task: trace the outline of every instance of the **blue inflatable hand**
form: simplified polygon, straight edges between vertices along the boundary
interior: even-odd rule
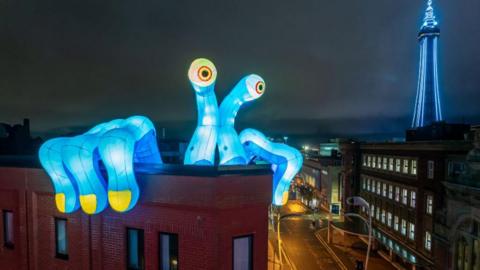
[[[69,138],[55,138],[44,143],[41,147],[39,153],[40,162],[47,172],[53,183],[55,191],[55,199],[58,210],[64,213],[70,213],[81,207],[86,214],[94,214],[104,210],[108,202],[113,209],[119,212],[129,211],[138,202],[139,190],[132,167],[135,162],[162,164],[161,158],[157,147],[155,130],[152,122],[147,118],[140,116],[134,116],[124,120],[120,119],[98,125],[82,135]],[[100,167],[101,162],[106,170],[106,181]]]

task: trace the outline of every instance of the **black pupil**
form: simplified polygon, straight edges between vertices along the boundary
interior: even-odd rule
[[[208,77],[209,73],[209,71],[207,70],[203,70],[201,73],[202,77]]]
[[[258,87],[258,88],[260,91],[263,90],[263,85],[261,83]]]

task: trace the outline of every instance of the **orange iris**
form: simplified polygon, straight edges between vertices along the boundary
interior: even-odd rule
[[[198,69],[198,74],[197,72],[198,78],[202,81],[209,81],[212,77],[213,73],[211,69],[210,68],[206,66],[203,66]]]
[[[265,86],[264,82],[260,81],[259,80],[256,84],[255,89],[256,92],[260,95],[264,92],[265,88]]]

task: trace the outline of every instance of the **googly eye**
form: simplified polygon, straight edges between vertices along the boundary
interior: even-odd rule
[[[188,75],[191,82],[198,87],[205,87],[210,85],[214,83],[216,79],[217,72],[215,67],[213,63],[207,59],[200,58],[193,61],[188,72]]]
[[[210,67],[206,66],[201,66],[198,70],[198,75],[197,73],[198,78],[202,81],[209,81],[212,77],[213,72],[212,71]]]
[[[255,74],[252,74],[245,77],[245,79],[246,87],[248,91],[248,98],[246,95],[245,99],[248,101],[256,99],[261,97],[264,93],[266,89],[266,85],[264,80],[259,76]]]
[[[257,94],[262,95],[265,90],[265,83],[262,81],[258,81],[255,86],[255,90]]]

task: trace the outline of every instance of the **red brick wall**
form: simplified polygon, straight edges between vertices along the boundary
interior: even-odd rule
[[[96,216],[89,216],[80,211],[72,214],[61,214],[56,210],[50,181],[41,169],[10,168],[0,168],[0,209],[10,210],[14,212],[15,246],[13,250],[0,246],[0,269],[126,269],[126,227],[143,228],[145,240],[145,269],[158,269],[158,240],[159,232],[177,233],[179,237],[179,265],[181,270],[196,269],[232,269],[232,237],[249,234],[254,234],[254,269],[267,269],[267,241],[268,235],[267,212],[271,197],[271,175],[234,175],[211,177],[178,176],[166,175],[140,175],[141,201],[131,212],[120,214],[108,209]],[[54,217],[67,218],[67,225],[69,260],[63,260],[55,258]],[[0,244],[3,244],[3,233],[0,229]]]

